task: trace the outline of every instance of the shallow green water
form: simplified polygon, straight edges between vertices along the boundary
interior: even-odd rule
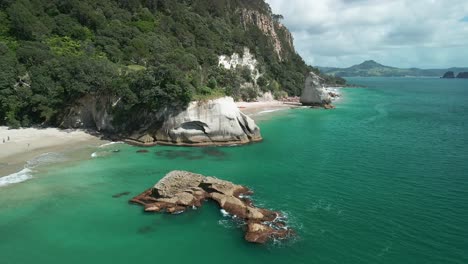
[[[464,80],[416,79],[354,79],[350,82],[366,85],[365,89],[346,89],[337,109],[333,111],[303,109],[286,111],[271,119],[260,123],[265,141],[254,145],[213,149],[160,147],[151,148],[148,154],[136,154],[137,148],[117,144],[98,151],[99,157],[81,162],[39,167],[32,180],[0,188],[0,263],[277,263],[468,263],[468,82]],[[168,172],[175,169],[181,169],[218,177],[251,187],[255,190],[254,199],[257,205],[285,212],[289,217],[289,224],[298,231],[298,237],[292,241],[261,246],[244,243],[242,230],[232,221],[222,216],[215,204],[208,203],[203,208],[180,215],[144,214],[141,207],[127,204],[127,200],[151,186]],[[115,194],[128,191],[132,194],[119,198],[111,198]],[[119,153],[102,154],[111,149],[121,149]]]

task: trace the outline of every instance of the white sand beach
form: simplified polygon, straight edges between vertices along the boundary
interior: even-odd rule
[[[60,152],[82,146],[94,145],[98,146],[107,142],[82,130],[62,130],[55,128],[37,129],[39,128],[11,129],[4,127],[0,127],[0,177],[8,175],[22,170],[28,161],[44,153],[56,152]]]
[[[243,113],[253,118],[254,120],[259,115],[263,113],[275,112],[276,111],[302,107],[300,104],[279,101],[277,100],[273,100],[275,101],[257,102],[237,102],[236,104]]]

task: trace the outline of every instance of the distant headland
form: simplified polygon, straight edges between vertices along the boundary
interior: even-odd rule
[[[462,68],[434,69],[406,68],[399,68],[383,65],[373,60],[369,60],[360,64],[345,68],[323,67],[318,67],[323,73],[339,77],[439,77],[443,76],[446,72],[453,72],[455,77],[455,73],[462,74],[468,72],[468,67]],[[464,78],[462,77],[456,77],[459,78]]]

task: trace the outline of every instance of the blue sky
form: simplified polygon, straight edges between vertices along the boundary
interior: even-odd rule
[[[290,29],[294,36],[296,49],[310,65],[347,67],[372,59],[386,65],[400,67],[441,68],[456,66],[468,67],[468,0],[290,0],[266,0],[271,6],[274,13],[282,14],[284,18],[283,23]]]

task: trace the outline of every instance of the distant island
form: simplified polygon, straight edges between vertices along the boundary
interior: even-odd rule
[[[452,71],[448,71],[440,78],[445,79],[456,79],[454,78],[461,79],[468,79],[468,72],[460,72],[455,78],[455,73]]]
[[[323,73],[339,77],[439,77],[443,76],[446,72],[453,72],[455,77],[455,72],[464,73],[468,72],[468,68],[459,68],[437,69],[429,69],[409,68],[407,69],[388,66],[383,65],[373,60],[369,60],[360,64],[345,68],[322,67],[318,67]],[[456,77],[459,78],[464,78],[462,77]],[[464,76],[463,74],[460,76]]]

